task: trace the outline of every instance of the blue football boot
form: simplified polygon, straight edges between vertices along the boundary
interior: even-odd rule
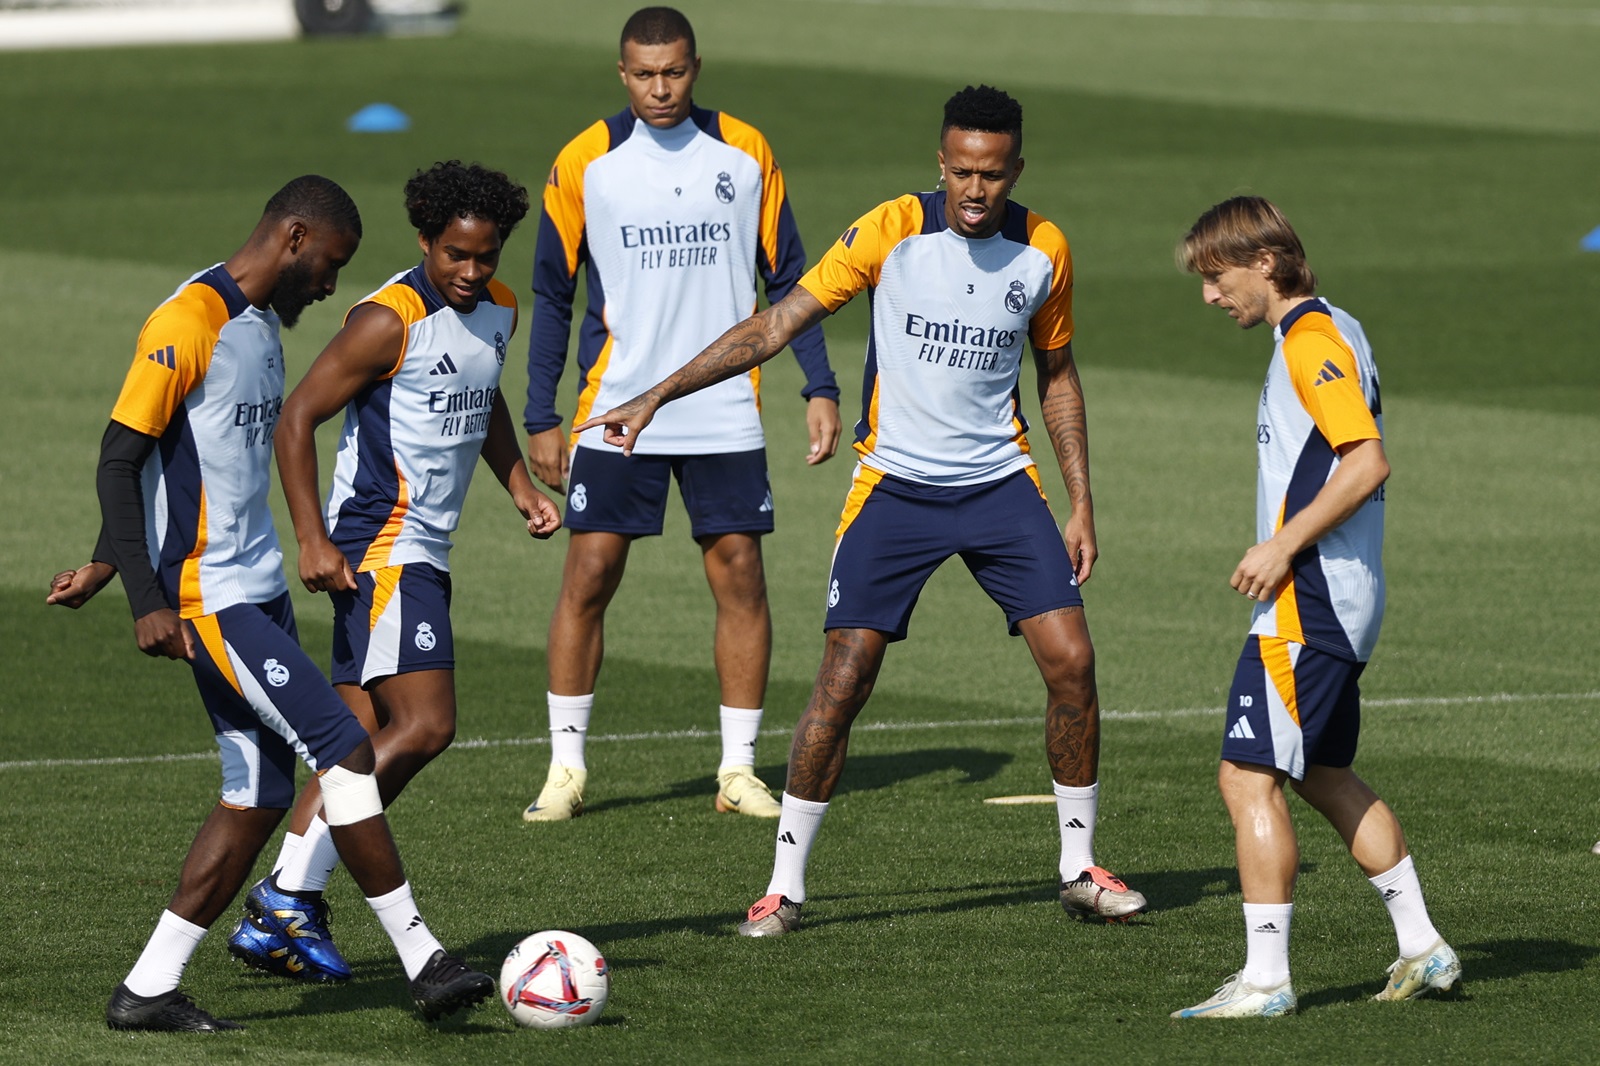
[[[254,885],[245,899],[245,913],[228,939],[229,952],[248,965],[290,979],[314,982],[337,982],[351,979],[352,971],[333,941],[329,927],[329,908],[324,899],[300,897],[278,890],[268,878]]]

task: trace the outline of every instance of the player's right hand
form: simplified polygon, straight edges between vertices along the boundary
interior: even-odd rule
[[[103,562],[91,562],[78,569],[60,572],[52,578],[46,601],[47,605],[59,605],[74,609],[79,608],[101,590],[116,573],[115,567]]]
[[[574,427],[574,432],[579,433],[598,426],[604,426],[603,442],[622,449],[624,455],[631,455],[639,434],[646,428],[652,419],[658,404],[651,399],[651,393],[646,393]]]
[[[194,659],[193,641],[189,629],[175,611],[169,608],[162,608],[135,620],[135,634],[136,642],[141,651],[153,657],[163,656],[173,659]]]
[[[570,455],[565,434],[559,425],[528,436],[528,459],[531,473],[544,484],[559,494],[565,495],[565,481],[569,473]]]
[[[324,537],[319,540],[301,544],[298,566],[301,579],[306,588],[311,592],[354,591],[358,588],[351,566],[342,552],[328,538]]]

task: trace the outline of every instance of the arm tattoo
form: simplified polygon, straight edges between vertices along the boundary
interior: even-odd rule
[[[1086,420],[1083,392],[1069,343],[1062,348],[1035,352],[1042,419],[1057,457],[1069,497],[1075,506],[1091,501]]]
[[[798,287],[785,299],[732,327],[697,356],[651,391],[658,404],[686,395],[750,370],[776,355],[794,338],[827,316],[829,312],[803,289]]]

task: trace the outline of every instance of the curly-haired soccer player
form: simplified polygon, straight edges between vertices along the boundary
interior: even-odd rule
[[[934,569],[957,554],[1028,645],[1047,687],[1046,738],[1061,831],[1060,902],[1074,916],[1119,920],[1145,909],[1145,897],[1095,863],[1092,849],[1098,797],[1099,715],[1093,652],[1079,589],[1096,559],[1083,396],[1073,358],[1072,271],[1069,248],[1060,228],[1008,199],[1023,169],[1021,105],[989,86],[968,87],[946,104],[938,158],[946,191],[908,195],[881,205],[854,222],[785,300],[736,326],[678,371],[637,398],[578,427],[606,425],[606,440],[630,450],[662,404],[758,365],[862,291],[872,290],[872,333],[855,444],[859,461],[840,521],[827,597],[826,644],[813,695],[794,732],[770,886],[738,930],[748,936],[780,936],[799,925],[807,859],[843,767],[851,726],[871,691],[889,644],[906,636],[911,611]],[[1043,417],[1073,506],[1063,537],[1046,503],[1016,395],[1024,344],[1032,343]]]
[[[529,208],[525,189],[494,170],[449,160],[417,173],[405,186],[405,204],[424,258],[361,301],[285,403],[275,442],[281,477],[299,544],[299,574],[308,590],[329,593],[335,609],[333,680],[346,702],[365,713],[377,758],[377,777],[385,805],[453,741],[456,723],[448,552],[479,454],[508,492],[532,536],[546,539],[561,526],[557,508],[530,480],[498,381],[517,320],[516,298],[495,276],[504,243]],[[273,875],[254,886],[229,944],[235,955],[260,969],[303,980],[346,980],[351,972],[329,935],[322,893],[338,860],[313,785],[302,794]],[[314,429],[342,409],[346,415],[326,510],[321,509]]]

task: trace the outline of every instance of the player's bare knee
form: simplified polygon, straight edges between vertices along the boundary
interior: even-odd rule
[[[375,753],[369,738],[365,738],[344,758],[340,760],[337,765],[351,772],[359,774],[370,774],[374,772],[376,765]]]

